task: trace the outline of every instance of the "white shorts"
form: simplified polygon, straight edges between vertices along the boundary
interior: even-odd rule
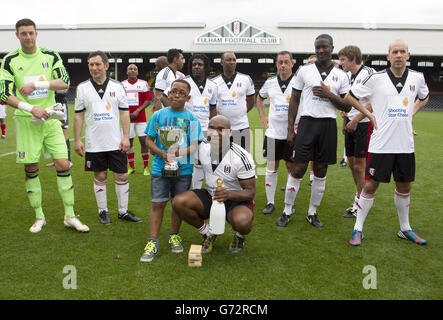
[[[130,130],[129,139],[133,139],[136,135],[139,137],[147,136],[146,135],[146,133],[144,132],[147,126],[147,123],[143,122],[139,122],[141,123],[131,123],[130,126]]]
[[[5,119],[6,117],[6,105],[0,105],[0,119]]]

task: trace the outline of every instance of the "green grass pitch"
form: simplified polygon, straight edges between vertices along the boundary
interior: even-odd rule
[[[278,190],[287,182],[283,162],[279,171],[279,184],[276,195],[276,209],[272,215],[264,216],[261,212],[266,203],[264,184],[264,160],[256,155],[258,171],[254,227],[246,242],[242,253],[234,255],[227,252],[234,233],[228,226],[224,235],[218,237],[212,253],[203,257],[203,265],[200,269],[187,267],[187,252],[191,244],[199,244],[201,240],[198,231],[183,222],[181,230],[185,251],[181,254],[170,253],[167,242],[167,233],[170,227],[170,204],[166,209],[160,234],[160,254],[150,263],[140,263],[139,259],[147,240],[150,202],[150,178],[143,175],[139,146],[136,141],[136,173],[130,176],[130,210],[145,220],[136,225],[117,220],[116,200],[112,173],[108,178],[108,205],[113,223],[108,226],[101,225],[98,220],[91,173],[83,172],[84,161],[73,152],[72,158],[74,165],[71,171],[75,187],[76,212],[91,230],[88,234],[80,234],[64,227],[62,203],[57,191],[55,170],[45,166],[51,159],[41,159],[40,175],[43,191],[43,203],[47,224],[39,234],[31,234],[28,230],[35,218],[25,193],[23,165],[15,164],[15,129],[12,109],[8,108],[7,127],[7,140],[0,140],[0,170],[1,174],[0,211],[0,299],[247,299],[251,299],[442,299],[443,231],[442,199],[443,153],[443,113],[420,112],[414,121],[416,132],[416,179],[411,194],[411,226],[420,230],[420,235],[429,241],[425,248],[397,238],[398,219],[393,201],[395,184],[382,184],[375,196],[375,203],[366,221],[362,246],[355,248],[347,244],[355,220],[342,218],[345,209],[352,203],[355,192],[349,167],[329,166],[325,194],[317,214],[326,227],[321,230],[314,228],[305,221],[310,194],[307,175],[303,180],[296,202],[296,212],[287,228],[277,228],[275,223],[283,208],[284,192]],[[75,275],[66,269],[75,267],[76,289],[65,289],[66,277]],[[251,128],[261,128],[257,110],[253,109],[249,115]],[[338,160],[343,156],[343,136],[339,131]],[[373,276],[371,284],[376,285],[376,289],[365,289],[364,283],[367,276]],[[73,138],[73,106],[70,106],[70,137]],[[365,266],[375,266],[376,273],[364,274]],[[256,154],[261,155],[261,138],[256,137],[258,149]]]

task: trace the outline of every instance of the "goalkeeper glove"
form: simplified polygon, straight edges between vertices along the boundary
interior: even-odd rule
[[[64,106],[60,103],[56,103],[56,104],[50,107],[46,108],[46,111],[49,113],[50,117],[48,118],[52,119],[63,120],[65,119]],[[32,115],[32,123],[36,124],[40,124],[44,122],[46,120],[44,119],[40,119]]]

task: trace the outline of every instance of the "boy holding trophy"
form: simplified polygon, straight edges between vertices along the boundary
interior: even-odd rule
[[[198,141],[204,139],[199,121],[191,112],[185,109],[185,104],[190,98],[189,94],[191,89],[188,82],[181,80],[177,80],[172,83],[168,96],[171,103],[170,107],[161,109],[155,113],[150,120],[145,131],[147,146],[155,156],[152,165],[151,190],[151,202],[148,244],[144,247],[144,252],[140,259],[141,262],[151,262],[159,252],[159,233],[165,207],[168,201],[183,192],[189,190],[191,184],[194,161],[190,155],[198,149]],[[169,246],[172,252],[177,253],[183,252],[182,240],[179,235],[181,220],[174,210],[172,210],[171,223],[171,230],[168,235]]]

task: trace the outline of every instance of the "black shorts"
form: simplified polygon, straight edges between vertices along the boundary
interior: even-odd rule
[[[293,161],[305,163],[312,160],[315,162],[327,164],[335,164],[337,161],[336,148],[337,150],[337,128],[336,119],[330,118],[317,118],[302,116],[299,122],[297,135],[294,146],[294,156]]]
[[[202,202],[204,207],[204,211],[202,215],[199,217],[203,220],[209,219],[210,211],[212,204],[212,197],[206,189],[192,189],[191,191],[195,193],[197,196]],[[254,215],[254,205],[253,201],[249,202],[235,202],[228,200],[224,203],[226,212],[226,218],[230,212],[236,207],[241,205],[243,206],[247,206],[252,212]]]
[[[371,135],[373,130],[372,122],[366,122],[364,123],[358,123],[356,130],[352,132],[345,132],[345,144],[346,156],[351,157],[359,158],[363,158],[367,157],[367,152]],[[348,118],[346,122],[347,124],[350,120]]]
[[[277,139],[269,138],[265,136],[263,147],[263,157],[270,161],[277,161],[282,159],[286,161],[292,161],[293,149],[289,145],[286,140],[281,140]]]
[[[126,154],[118,150],[113,151],[101,152],[86,152],[85,157],[85,171],[100,172],[110,170],[116,173],[122,174],[128,172],[127,167],[127,158]]]
[[[244,149],[249,152],[250,150],[250,139],[251,141],[250,132],[250,128],[243,128],[245,129],[236,130],[232,130],[231,142],[233,142],[239,145]]]
[[[403,154],[392,154],[370,153],[369,156],[369,160],[367,164],[367,170],[366,174],[372,179],[378,182],[390,183],[391,174],[392,174],[395,182],[412,182],[415,178],[415,153]]]

